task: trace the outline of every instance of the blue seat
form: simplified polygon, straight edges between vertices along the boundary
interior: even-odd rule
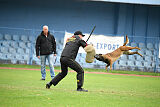
[[[21,35],[21,40],[25,42],[28,41],[28,36],[24,35]]]
[[[142,62],[140,61],[135,61],[135,66],[139,67],[143,67]]]
[[[33,36],[28,36],[28,38],[30,42],[35,41],[35,37]]]
[[[141,61],[135,61],[135,70],[137,70],[143,71],[144,69],[144,67]],[[137,69],[137,68],[138,68],[139,69]]]
[[[20,48],[18,48],[17,50],[17,54],[18,53],[23,55],[24,53],[24,49]]]
[[[9,53],[16,54],[16,49],[11,47],[9,49]]]
[[[11,36],[12,35],[6,34],[4,36],[5,41],[6,40],[11,40],[12,39]]]
[[[134,65],[135,61],[129,60],[127,62],[127,70],[134,70],[135,68],[135,63]]]
[[[128,60],[134,61],[135,59],[135,55],[128,55]]]
[[[127,60],[127,55],[122,55],[121,58],[123,60]]]
[[[130,66],[135,66],[134,61],[129,60],[128,62],[127,60],[127,65]]]
[[[153,44],[151,43],[147,43],[147,48],[151,50],[154,49]]]
[[[145,44],[143,43],[139,43],[139,48],[146,48]]]
[[[143,57],[142,57],[138,55],[136,57],[137,62],[138,61],[143,61],[144,60]]]
[[[151,61],[152,60],[150,56],[145,56],[144,59],[145,57],[145,61]]]
[[[131,45],[133,47],[137,47],[137,43],[132,42]]]
[[[25,54],[29,54],[30,52],[31,51],[27,48],[25,48]]]
[[[155,62],[151,62],[151,66],[154,68],[156,64]]]
[[[119,66],[126,66],[127,64],[127,62],[123,60],[120,60],[119,64],[121,65]]]
[[[9,60],[15,59],[15,58],[14,54],[7,54],[7,59],[11,59]]]
[[[18,47],[18,43],[14,41],[11,42],[11,47],[17,48]]]
[[[29,48],[31,48],[31,44],[32,45],[29,41],[27,44],[28,49]]]
[[[147,50],[146,51],[146,55],[148,56],[152,56],[153,55],[152,52],[153,51]]]
[[[4,47],[1,47],[1,52],[7,54],[8,54],[8,48]]]
[[[16,54],[15,58],[18,60],[22,60],[22,55],[20,54]]]
[[[16,64],[17,62],[17,60],[16,59],[12,59],[11,62],[12,64]]]
[[[29,60],[29,55],[23,55],[23,60]]]
[[[147,61],[144,61],[144,67],[148,68],[152,67],[151,62]]]
[[[159,44],[156,43],[154,46],[155,50],[159,49]]]
[[[26,44],[23,42],[19,42],[19,47],[24,48],[26,48]]]
[[[2,57],[0,59],[7,60],[8,59],[6,54],[1,53],[0,57]]]
[[[10,42],[8,41],[3,41],[2,44],[2,46],[6,47],[10,47]]]
[[[151,61],[154,62],[156,61],[156,56],[151,56]],[[160,63],[160,62],[159,61],[159,63]]]
[[[0,34],[0,40],[3,40],[3,36],[4,35]]]
[[[12,37],[14,41],[18,41],[19,40],[19,36],[17,35],[13,35]]]

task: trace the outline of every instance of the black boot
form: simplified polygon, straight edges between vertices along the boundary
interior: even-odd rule
[[[82,88],[77,88],[77,91],[87,92],[89,91]]]
[[[51,82],[50,82],[46,84],[46,89],[50,89],[51,84],[52,86]]]

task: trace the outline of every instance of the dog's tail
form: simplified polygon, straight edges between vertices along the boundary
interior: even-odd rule
[[[122,45],[125,46],[129,43],[129,41],[128,36],[126,34],[126,42]]]

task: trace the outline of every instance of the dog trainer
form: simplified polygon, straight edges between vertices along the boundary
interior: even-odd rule
[[[46,88],[48,88],[49,89],[52,84],[55,86],[67,75],[68,71],[68,67],[69,67],[75,71],[77,72],[77,91],[82,91],[87,92],[89,91],[82,88],[84,80],[84,71],[80,65],[75,60],[80,46],[82,46],[84,49],[87,45],[87,43],[81,38],[85,36],[86,35],[83,35],[81,31],[76,31],[72,37],[67,39],[66,44],[61,55],[60,61],[61,65],[61,69],[62,71],[57,75],[47,84],[46,83]]]
[[[46,59],[47,59],[49,64],[50,69],[50,73],[52,80],[55,76],[53,63],[54,57],[55,55],[56,57],[56,42],[54,36],[50,34],[50,32],[48,30],[48,26],[44,25],[46,26],[43,26],[43,30],[39,36],[37,37],[36,44],[35,49],[36,47],[36,55],[40,60],[41,58],[41,71],[42,79],[40,80],[45,80],[46,74],[45,67],[46,63]]]

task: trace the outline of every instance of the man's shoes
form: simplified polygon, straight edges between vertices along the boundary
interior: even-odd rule
[[[50,83],[47,83],[46,85],[46,89],[50,89]]]
[[[78,88],[77,91],[83,92],[87,92],[89,91],[82,88]]]
[[[45,80],[43,77],[41,80]]]

